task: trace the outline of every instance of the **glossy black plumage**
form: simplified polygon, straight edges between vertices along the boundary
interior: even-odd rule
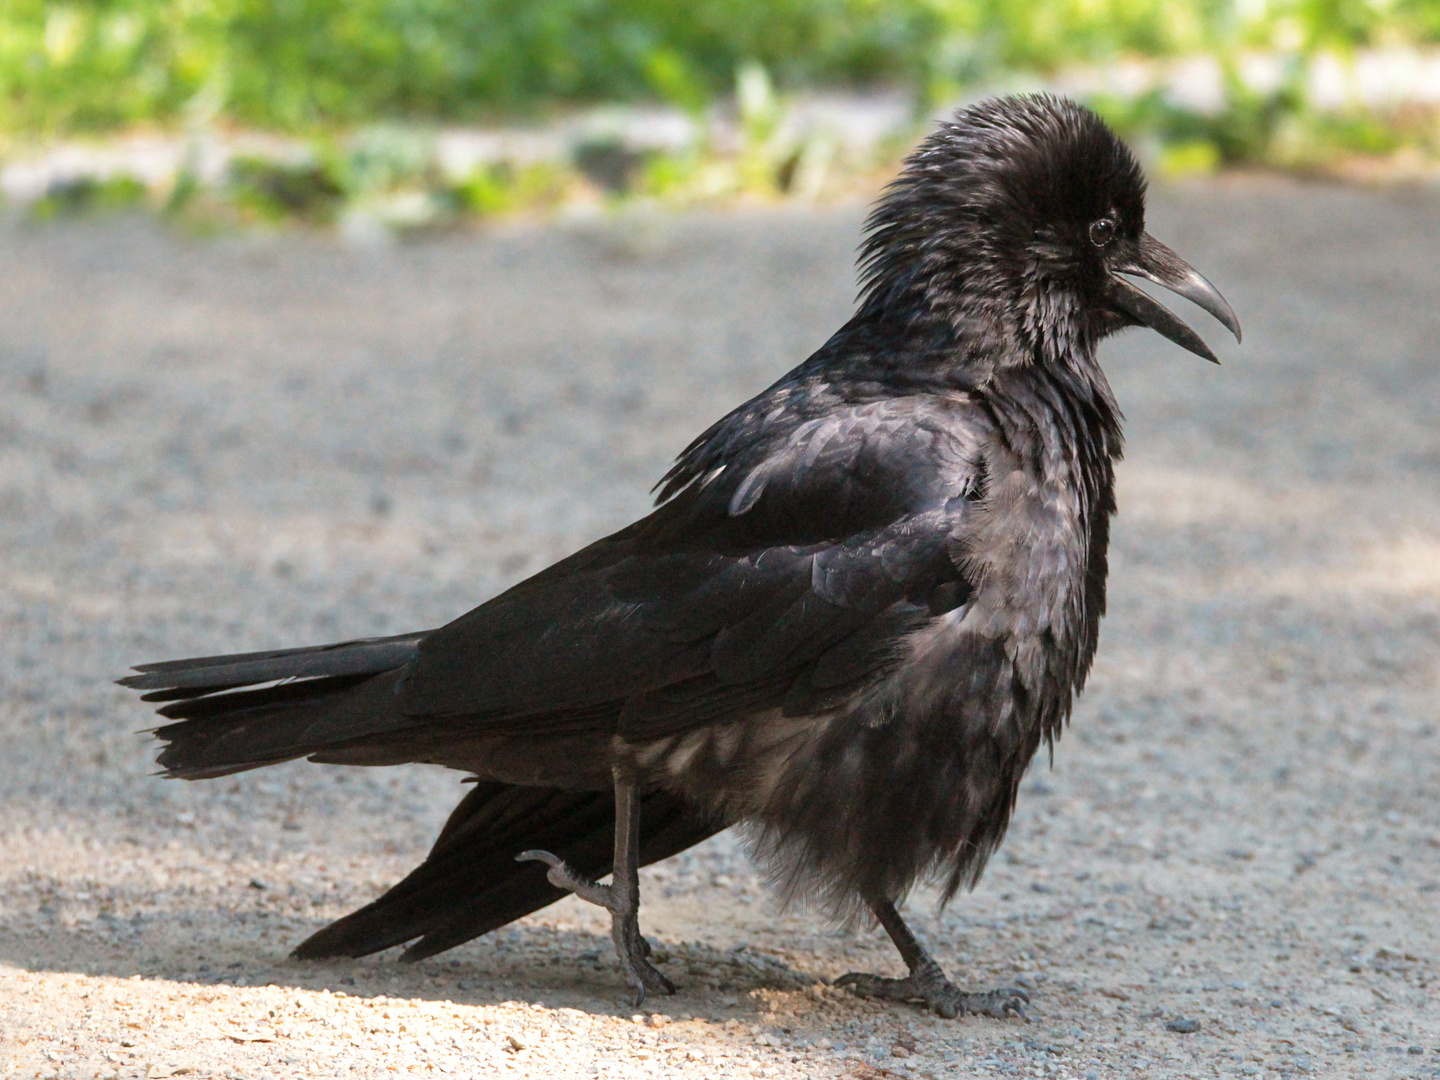
[[[870,907],[896,936],[893,902],[928,875],[953,892],[977,880],[1009,821],[1020,779],[1038,747],[1058,737],[1091,664],[1105,602],[1106,554],[1121,417],[1094,351],[1103,335],[1142,322],[1208,357],[1192,330],[1117,275],[1145,275],[1199,302],[1239,334],[1233,314],[1203,278],[1144,233],[1144,179],[1129,152],[1093,114],[1070,102],[1043,96],[995,100],[963,111],[919,146],[872,215],[862,257],[864,289],[856,315],[803,364],[700,435],[661,482],[657,510],[435,631],[313,649],[147,665],[125,682],[164,704],[160,762],[170,775],[198,779],[297,757],[356,764],[439,763],[480,777],[425,864],[383,898],[304,943],[300,956],[355,955],[422,938],[408,955],[431,955],[558,898],[541,864],[510,861],[520,850],[545,846],[585,876],[609,871],[612,768],[623,757],[638,769],[641,861],[653,861],[739,822],[782,893],[818,900],[840,917]]]

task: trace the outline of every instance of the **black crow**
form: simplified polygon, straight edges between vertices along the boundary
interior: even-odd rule
[[[611,911],[615,949],[636,991],[672,992],[638,930],[638,869],[738,823],[781,894],[816,901],[841,919],[869,910],[889,933],[911,973],[901,980],[856,973],[840,980],[863,995],[923,1002],[942,1015],[1022,1012],[1020,991],[960,992],[907,929],[895,906],[922,878],[939,881],[946,899],[975,882],[1006,831],[1021,777],[1038,748],[1058,738],[1092,662],[1103,605],[1121,414],[1095,354],[1100,339],[1126,326],[1147,325],[1200,357],[1216,359],[1197,334],[1127,278],[1146,278],[1198,304],[1240,337],[1235,314],[1208,281],[1144,230],[1145,180],[1132,154],[1093,112],[1044,94],[993,100],[961,110],[919,145],[871,214],[861,260],[863,288],[855,315],[804,363],[697,437],[660,482],[656,510],[436,630],[317,647],[146,664],[123,682],[163,705],[159,762],[171,777],[208,778],[292,759],[363,765],[440,763],[476,778],[420,867],[381,897],[302,942],[297,957],[358,956],[407,942],[406,960],[434,955],[573,893]]]

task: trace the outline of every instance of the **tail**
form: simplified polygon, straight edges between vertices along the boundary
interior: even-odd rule
[[[174,722],[155,729],[158,737],[167,743],[156,759],[168,776],[195,779],[220,776],[297,758],[364,745],[371,751],[355,764],[386,764],[409,760],[402,752],[387,749],[387,736],[424,724],[398,710],[393,691],[397,670],[413,660],[427,631],[393,637],[361,640],[317,647],[211,657],[137,665],[138,674],[119,680],[120,685],[148,691],[141,700],[171,702],[157,711]]]
[[[166,744],[157,759],[167,776],[194,779],[221,776],[297,758],[374,765],[413,762],[428,722],[399,712],[394,691],[401,669],[413,659],[426,632],[308,648],[201,658],[140,665],[120,685],[147,691],[142,700],[166,702],[159,714],[173,721],[155,730]],[[554,852],[581,873],[596,879],[612,871],[614,820],[613,793],[516,786],[482,780],[457,806],[423,864],[378,899],[311,936],[294,951],[297,958],[357,957],[413,941],[401,958],[414,961],[442,952],[555,902],[566,894],[548,881],[544,864],[513,861],[518,852],[538,848]],[[674,795],[657,791],[641,796],[640,863],[647,866],[702,841],[723,828]]]
[[[573,792],[481,781],[457,806],[424,862],[382,897],[311,936],[294,951],[296,958],[358,957],[420,938],[402,954],[402,961],[420,960],[456,946],[546,906],[567,894],[547,881],[545,866],[535,862],[515,863],[514,856],[530,848],[549,849],[587,877],[599,878],[613,869],[614,798],[611,792]],[[705,818],[677,797],[658,790],[641,797],[641,865],[660,861],[717,833],[724,825]]]

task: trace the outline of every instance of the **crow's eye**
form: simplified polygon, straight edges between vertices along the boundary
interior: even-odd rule
[[[1089,226],[1089,238],[1096,247],[1105,247],[1115,235],[1116,227],[1113,219],[1106,217],[1097,220]]]
[[[1114,220],[1109,217],[1103,217],[1090,224],[1088,232],[1091,242],[1098,247],[1103,247],[1108,244],[1115,235],[1116,227]]]

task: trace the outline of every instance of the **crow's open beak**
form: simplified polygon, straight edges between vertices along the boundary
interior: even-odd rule
[[[1241,339],[1241,328],[1233,309],[1214,286],[1173,251],[1146,233],[1141,238],[1131,259],[1112,267],[1112,275],[1130,275],[1143,277],[1191,301],[1212,315],[1234,334],[1238,343]],[[1186,349],[1218,365],[1219,360],[1197,333],[1168,309],[1133,284],[1118,276],[1111,276],[1110,300],[1115,306],[1141,324],[1151,328]]]

